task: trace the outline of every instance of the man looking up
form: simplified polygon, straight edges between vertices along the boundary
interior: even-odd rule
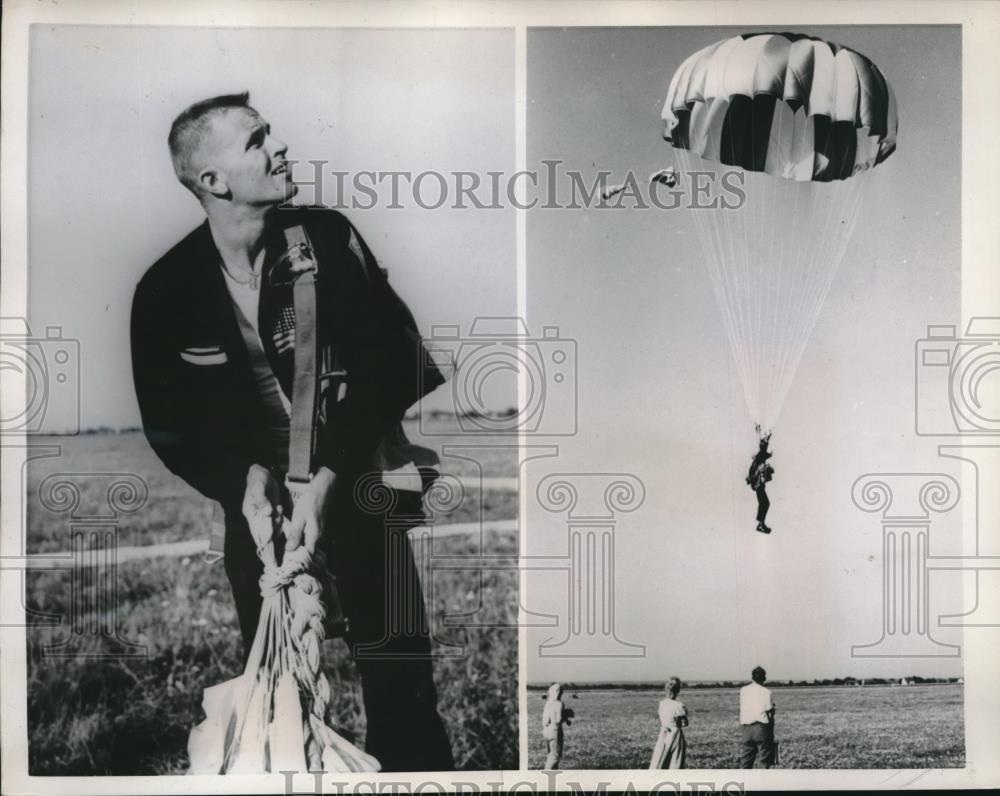
[[[758,665],[751,673],[752,682],[742,687],[740,693],[740,722],[742,730],[741,761],[741,768],[752,769],[759,752],[764,768],[769,768],[775,763],[774,718],[775,709],[770,690],[764,686],[766,679],[766,671]]]
[[[280,207],[296,194],[284,144],[243,94],[214,97],[191,105],[176,118],[167,137],[175,174],[199,201],[207,218],[144,273],[133,298],[131,332],[134,382],[146,438],[168,469],[220,505],[225,517],[225,568],[233,592],[246,655],[254,639],[262,601],[258,582],[264,567],[256,551],[271,535],[248,519],[291,512],[281,544],[286,552],[303,545],[311,552],[322,548],[336,580],[348,626],[345,638],[360,672],[367,723],[366,749],[388,771],[445,770],[454,767],[448,739],[437,711],[425,607],[405,528],[393,519],[393,506],[362,505],[355,496],[366,475],[384,469],[386,446],[401,437],[400,421],[408,408],[444,380],[427,355],[410,311],[394,291],[355,227],[341,214],[328,209]],[[334,364],[346,377],[346,389],[323,392],[311,429],[309,475],[293,505],[284,483],[289,467],[289,441],[302,435],[291,423],[296,340],[315,339],[318,370]],[[315,319],[296,318],[289,285],[272,276],[296,257],[315,266]],[[287,236],[303,229],[308,245],[290,248]],[[404,627],[390,618],[413,617]]]

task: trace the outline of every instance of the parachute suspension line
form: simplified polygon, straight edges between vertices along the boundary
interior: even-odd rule
[[[796,235],[796,243],[790,268],[792,273],[791,278],[795,287],[794,300],[789,302],[787,326],[788,342],[776,364],[776,394],[783,403],[789,377],[789,363],[796,358],[796,347],[804,347],[800,322],[804,314],[808,312],[808,299],[814,275],[823,268],[823,247],[817,242],[825,233],[829,219],[823,224],[824,233],[816,235],[822,218],[823,206],[817,200],[816,185],[808,183],[797,185],[796,201],[798,205],[792,220]],[[798,218],[799,208],[803,203],[809,207],[809,222],[802,225]]]
[[[815,222],[815,204],[803,200],[804,188],[799,182],[787,179],[771,179],[765,183],[767,190],[764,199],[770,199],[769,193],[774,193],[774,199],[770,201],[772,216],[781,221],[782,227],[775,235],[782,242],[777,259],[777,289],[772,308],[775,324],[769,361],[769,373],[766,394],[777,398],[781,392],[782,370],[780,364],[790,347],[795,345],[796,338],[790,321],[801,298],[803,286],[800,270],[801,261],[813,251],[802,240],[804,230],[811,229]],[[769,400],[768,410],[761,421],[768,430],[774,427],[780,407],[780,400]]]
[[[798,230],[778,227],[780,214],[772,211],[771,216],[773,220],[772,242],[776,249],[774,259],[778,272],[778,278],[774,282],[774,299],[771,303],[771,325],[766,354],[766,362],[775,363],[782,351],[782,342],[781,337],[785,319],[783,308],[789,300],[790,289],[794,287],[794,282],[788,274],[790,260],[798,250],[796,241],[788,242]],[[798,197],[792,193],[796,186],[792,180],[781,179],[775,187],[780,196],[775,204],[779,207],[787,207],[792,200],[798,201]],[[771,396],[777,392],[777,368],[769,367],[764,393]],[[756,418],[770,429],[775,419],[771,417],[771,408],[769,405],[763,417]]]
[[[770,411],[769,400],[770,392],[766,386],[770,378],[770,364],[773,360],[774,333],[768,329],[768,322],[774,314],[778,302],[773,281],[765,276],[772,263],[781,262],[778,252],[778,235],[776,214],[769,212],[766,206],[761,202],[755,212],[757,219],[754,223],[754,228],[758,230],[762,240],[759,250],[764,252],[764,257],[758,260],[755,288],[757,295],[757,332],[762,342],[760,353],[761,372],[757,379],[762,396],[762,414],[753,419],[757,422],[766,422]],[[777,126],[778,140],[782,140],[782,133],[784,122],[784,114],[777,113]],[[762,167],[766,170],[767,165],[767,153]],[[774,132],[769,129],[768,140]]]
[[[756,212],[759,219],[757,226],[763,239],[759,250],[764,253],[758,262],[757,289],[760,305],[760,335],[763,343],[759,354],[762,372],[758,382],[762,397],[762,412],[754,420],[770,427],[772,406],[770,382],[773,378],[773,364],[778,346],[777,338],[782,326],[774,322],[780,312],[781,300],[779,293],[784,280],[780,279],[776,282],[769,277],[769,270],[776,265],[780,274],[784,267],[783,251],[779,244],[784,236],[778,226],[778,214],[770,211],[771,202],[759,201]],[[785,187],[768,174],[769,191],[777,201]],[[780,141],[784,114],[778,114],[778,132]]]
[[[792,197],[785,205],[778,205],[775,213],[785,219],[786,228],[783,234],[791,239],[792,244],[782,261],[778,281],[788,286],[787,294],[774,310],[782,317],[779,324],[778,343],[771,365],[771,378],[768,390],[771,398],[766,425],[773,427],[780,412],[787,375],[786,363],[797,347],[804,345],[797,322],[802,313],[808,290],[810,275],[821,260],[819,253],[814,246],[809,245],[809,231],[815,228],[817,206],[808,193],[813,186],[797,183],[791,186]],[[778,188],[773,181],[767,184],[772,191]]]
[[[752,391],[753,377],[752,341],[749,336],[747,320],[748,307],[742,299],[745,288],[745,276],[735,267],[739,260],[737,250],[737,238],[732,229],[743,219],[741,215],[733,216],[732,212],[719,210],[725,225],[725,233],[724,238],[729,247],[728,260],[724,259],[720,264],[720,269],[726,284],[734,312],[734,320],[740,344],[738,355],[745,380],[743,387],[748,397],[748,403],[756,412],[758,396]],[[709,227],[716,235],[721,235],[717,214],[706,218]],[[738,225],[744,244],[743,254],[747,250],[744,226]]]
[[[860,214],[863,198],[864,178],[855,177],[846,181],[849,185],[848,190],[844,192],[844,198],[838,215],[841,229],[834,239],[826,244],[832,246],[832,251],[827,256],[826,268],[822,270],[815,281],[815,291],[809,303],[810,312],[803,325],[802,332],[804,339],[808,340],[821,313],[823,305],[845,254],[853,236],[853,232]],[[790,371],[793,376],[804,352],[804,347],[798,351],[796,359],[790,366]],[[786,393],[790,387],[790,383],[785,386]]]
[[[764,173],[743,172],[747,206],[737,209],[692,209],[697,233],[750,414],[766,431],[774,428],[838,268],[848,248],[860,211],[866,173],[830,183],[799,182]],[[715,173],[718,178],[724,168],[682,148],[674,153],[685,172]]]
[[[722,300],[727,303],[725,314],[729,316],[729,323],[733,331],[734,346],[733,350],[741,380],[741,385],[748,403],[753,406],[756,397],[748,390],[752,382],[750,348],[751,341],[747,338],[744,307],[739,300],[740,283],[739,275],[733,268],[726,265],[736,263],[736,236],[733,230],[734,222],[729,211],[698,211],[699,218],[719,243],[717,250],[721,255],[715,264],[715,268],[718,274]],[[725,234],[718,222],[718,213],[721,213],[725,226]]]
[[[727,236],[733,251],[732,259],[728,262],[734,267],[727,269],[723,266],[723,272],[732,275],[732,288],[735,298],[740,336],[743,343],[743,354],[748,375],[748,386],[755,384],[754,362],[752,355],[752,347],[753,343],[750,326],[750,307],[746,297],[748,287],[747,274],[749,269],[747,256],[748,242],[745,221],[745,216],[743,212],[734,213],[719,211],[726,223],[727,229],[735,227],[738,235],[728,234]],[[757,397],[755,394],[751,400],[756,401]],[[710,219],[708,223],[712,224],[714,219]],[[730,159],[734,159],[734,152]]]
[[[823,232],[818,241],[809,241],[809,247],[815,252],[800,280],[805,291],[797,305],[789,333],[797,344],[789,346],[781,363],[775,405],[775,420],[784,402],[836,274],[851,239],[860,211],[863,195],[863,181],[856,176],[833,185],[816,185],[811,187],[831,190]]]
[[[789,33],[734,36],[699,50],[684,61],[671,80],[661,113],[665,139],[674,144],[678,159],[689,170],[720,176],[731,169],[744,177],[746,200],[739,209],[695,209],[695,223],[748,408],[755,420],[770,430],[774,427],[859,218],[862,192],[871,171],[895,151],[898,125],[895,95],[877,67],[857,51],[812,37]]]
[[[754,253],[759,251],[759,228],[756,216],[757,206],[752,206],[745,210],[736,211],[743,237],[744,244],[742,253],[743,271],[742,293],[745,299],[746,313],[746,334],[750,347],[750,363],[752,383],[758,395],[758,401],[763,403],[763,396],[759,395],[760,373],[760,363],[759,352],[754,351],[755,340],[759,346],[759,337],[755,334],[756,302],[758,287],[755,271],[759,263],[759,256],[755,257]],[[756,126],[750,123],[749,130],[750,153],[756,153]],[[731,162],[737,162],[734,156]],[[733,136],[734,149],[736,140]]]
[[[760,257],[753,256],[759,249],[758,241],[759,225],[756,215],[757,207],[752,203],[749,208],[740,208],[734,211],[720,210],[727,218],[731,218],[738,226],[743,244],[739,260],[741,264],[738,288],[738,305],[743,309],[742,318],[747,363],[756,412],[762,411],[764,401],[759,389],[760,379],[760,368],[759,353],[754,349],[759,340],[755,333],[756,304],[754,300],[759,286],[753,269]],[[732,151],[730,161],[737,162],[735,147],[736,138],[732,136]],[[751,124],[750,131],[751,152],[756,152],[754,141],[754,128]]]
[[[788,300],[787,341],[775,365],[774,384],[768,394],[774,401],[768,413],[773,423],[780,411],[807,343],[833,276],[837,257],[831,258],[831,251],[838,249],[832,241],[846,237],[840,221],[844,221],[842,205],[846,206],[855,193],[854,186],[807,186],[812,192],[818,188],[833,192],[827,199],[824,225],[818,239],[809,234],[813,222],[800,224],[801,207],[797,206],[791,216],[794,221],[793,230],[797,234],[796,251],[790,262],[791,280],[794,286],[794,298]],[[821,200],[815,196],[805,199],[810,202],[812,218]]]
[[[763,404],[763,396],[759,394],[760,374],[760,361],[759,352],[755,351],[755,342],[759,346],[759,338],[755,332],[756,320],[758,285],[756,270],[759,264],[759,256],[754,256],[755,252],[759,252],[759,231],[756,204],[745,209],[735,211],[735,218],[738,219],[744,243],[742,254],[743,273],[741,288],[746,308],[746,336],[749,342],[751,379],[757,393],[759,403]],[[750,126],[750,145],[754,148],[754,127]]]
[[[750,389],[751,383],[747,365],[749,360],[746,345],[741,334],[740,320],[738,316],[739,305],[735,298],[730,271],[725,266],[726,262],[732,262],[735,255],[733,248],[733,236],[726,217],[727,233],[724,237],[718,225],[711,223],[707,215],[713,211],[694,208],[690,210],[694,218],[695,227],[717,303],[720,308],[726,333],[729,341],[744,397],[752,412],[756,412],[755,398]],[[688,179],[693,172],[703,170],[696,161],[696,156],[684,149],[676,149],[675,153]],[[724,216],[728,216],[730,211],[720,211]]]
[[[739,269],[732,269],[732,291],[735,295],[739,331],[743,345],[741,354],[744,360],[744,367],[748,376],[748,387],[756,383],[755,361],[753,357],[752,308],[748,300],[750,285],[749,241],[746,222],[746,212],[741,208],[735,212],[721,209],[712,212],[715,219],[719,213],[725,220],[728,229],[734,225],[738,230],[738,237],[731,234],[727,236],[731,246],[735,249],[742,240],[742,250],[738,252],[734,250],[730,262],[739,264]],[[730,162],[737,162],[735,147],[737,138],[730,137]],[[756,405],[758,395],[753,395],[751,405]],[[723,274],[730,273],[723,263]],[[718,171],[725,171],[720,163]],[[711,217],[708,222],[714,227]]]
[[[829,188],[834,194],[830,199],[827,215],[822,234],[818,240],[808,242],[816,253],[801,281],[806,291],[797,312],[792,331],[803,344],[789,348],[788,355],[783,362],[779,401],[783,402],[788,392],[810,336],[822,311],[823,305],[851,237],[861,206],[862,184],[857,179],[842,181],[834,186],[820,185],[813,187],[821,189]]]
[[[783,343],[773,363],[773,384],[770,394],[774,396],[773,405],[770,409],[768,423],[773,425],[781,408],[786,390],[789,361],[795,357],[796,349],[804,343],[801,338],[800,320],[807,311],[807,302],[813,275],[822,265],[822,249],[815,245],[815,240],[810,240],[809,231],[816,228],[818,206],[815,195],[809,196],[807,192],[814,190],[815,186],[797,184],[795,188],[794,203],[785,214],[789,228],[788,234],[793,236],[795,244],[783,269],[782,281],[788,281],[791,287],[789,296],[784,306],[777,308],[783,315]],[[810,216],[804,224],[801,218],[806,206]]]
[[[839,258],[830,260],[830,250],[833,243],[830,238],[837,240],[838,221],[844,226],[844,215],[849,199],[856,196],[857,183],[848,180],[825,183],[810,183],[805,187],[811,194],[810,198],[813,210],[823,202],[826,206],[826,216],[822,232],[818,239],[802,240],[802,251],[812,252],[812,257],[805,261],[800,280],[802,290],[800,300],[794,311],[790,331],[802,344],[789,346],[781,362],[778,383],[778,411],[784,401],[801,358],[839,264]],[[829,141],[833,127],[826,127],[826,141],[820,149],[824,152],[830,152]],[[840,230],[839,240],[846,239],[845,230]],[[802,229],[806,235],[812,227],[811,223]],[[839,207],[837,203],[838,199],[843,200]]]
[[[780,305],[780,291],[783,281],[779,279],[775,284],[772,280],[765,280],[762,273],[758,290],[764,295],[761,302],[762,322],[761,336],[763,341],[762,352],[766,368],[762,384],[762,391],[765,396],[771,395],[772,370],[767,364],[773,362],[776,354],[775,338],[778,328],[776,324],[777,309]],[[777,213],[768,213],[769,226],[766,232],[766,264],[777,264],[780,269],[783,263],[783,252],[779,248],[779,231],[777,225]],[[779,112],[777,116],[777,140],[783,140],[784,114]],[[753,419],[758,423],[766,422],[770,407],[766,404],[761,416]],[[780,192],[785,186],[777,186]]]
[[[707,224],[698,209],[688,209],[693,214],[695,230],[699,240],[699,244],[717,301],[721,306],[725,301],[721,279],[722,244],[718,236],[712,236]],[[674,153],[685,175],[682,179],[690,179],[694,168],[693,160],[687,151],[682,149],[676,149]],[[723,312],[723,320],[731,347],[735,352],[738,347],[733,326],[731,313]]]
[[[722,291],[722,300],[726,302],[733,334],[733,350],[741,376],[741,383],[748,401],[754,400],[746,391],[751,382],[749,348],[749,342],[745,333],[744,307],[739,301],[739,275],[734,268],[727,267],[727,263],[731,264],[736,262],[736,241],[729,212],[720,210],[696,210],[699,219],[719,243],[718,250],[720,256],[716,264]],[[723,234],[718,223],[717,213],[722,213],[725,224],[725,234]],[[706,164],[699,158],[701,170],[705,170]],[[713,163],[710,172],[717,174],[718,170]]]
[[[759,249],[761,281],[759,286],[764,298],[765,314],[770,323],[768,328],[761,333],[762,343],[759,354],[763,375],[760,382],[763,408],[756,420],[767,430],[773,429],[780,409],[780,363],[786,352],[798,342],[788,321],[801,299],[802,284],[798,273],[801,260],[810,251],[799,239],[803,229],[812,225],[815,209],[810,202],[803,202],[803,188],[796,181],[768,171],[766,162],[764,171],[751,175],[757,186],[753,194],[760,213],[769,218],[771,224],[768,230],[761,229],[766,238]],[[785,110],[780,101],[776,104],[777,142],[785,140]],[[779,170],[785,166],[779,149],[774,154],[780,160],[771,167]],[[809,212],[809,219],[803,224],[805,211]],[[794,119],[790,123],[794,133]]]

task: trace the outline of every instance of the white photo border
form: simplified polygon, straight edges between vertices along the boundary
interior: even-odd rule
[[[255,1],[187,2],[148,0],[62,0],[58,3],[10,0],[3,5],[2,48],[2,131],[0,179],[2,222],[0,316],[26,316],[27,255],[28,49],[31,24],[148,25],[240,27],[494,27],[515,29],[515,107],[512,111],[517,138],[516,166],[523,170],[526,157],[526,30],[531,27],[596,26],[772,25],[787,28],[806,25],[958,24],[962,29],[962,322],[974,316],[1000,316],[1000,194],[1000,160],[995,154],[1000,109],[1000,5],[994,2],[696,2],[551,2],[439,3]],[[966,742],[965,769],[893,770],[703,770],[679,772],[593,771],[546,773],[536,771],[466,772],[411,775],[331,775],[324,777],[324,792],[338,792],[327,783],[343,783],[340,792],[378,792],[409,782],[408,788],[530,792],[549,789],[660,789],[722,787],[736,781],[745,789],[909,788],[977,788],[1000,785],[1000,685],[1000,628],[963,629]],[[27,771],[25,631],[18,572],[0,569],[0,718],[3,793],[284,793],[286,781],[283,776],[29,777]],[[8,436],[3,453],[0,510],[3,551],[18,550],[24,495],[19,493],[23,459],[16,446],[25,442]],[[517,219],[518,312],[523,318],[526,304],[526,223],[523,209]],[[520,706],[521,765],[525,766],[527,741],[524,634],[522,626]],[[4,377],[0,398],[9,405],[24,402],[24,383]],[[312,778],[302,774],[294,779],[295,792],[316,792]],[[966,540],[974,538],[975,520],[970,509],[963,517]]]

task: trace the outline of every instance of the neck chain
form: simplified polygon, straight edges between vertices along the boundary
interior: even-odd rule
[[[245,281],[238,280],[227,267],[224,260],[220,258],[220,263],[227,276],[239,285],[244,286],[249,286],[250,289],[255,291],[259,290],[260,282],[260,274],[254,270],[239,269],[249,276]]]

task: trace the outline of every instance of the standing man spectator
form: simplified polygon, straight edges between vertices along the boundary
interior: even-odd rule
[[[132,306],[131,335],[134,382],[146,438],[168,469],[221,506],[225,517],[224,556],[247,656],[253,642],[262,604],[259,579],[264,568],[257,549],[270,542],[288,551],[303,545],[312,553],[321,548],[334,575],[348,625],[345,637],[360,674],[367,725],[365,747],[387,771],[449,770],[454,766],[447,734],[438,713],[426,612],[412,552],[392,499],[380,508],[361,504],[356,497],[372,475],[409,465],[424,476],[399,426],[406,409],[444,380],[427,355],[412,315],[393,289],[354,226],[342,215],[329,209],[281,207],[296,194],[284,145],[243,94],[214,97],[191,105],[175,119],[167,139],[175,174],[200,202],[207,218],[152,266],[137,285]],[[299,423],[292,404],[302,373],[330,369],[346,376],[346,384],[319,394],[318,405]],[[290,467],[289,439],[307,439],[308,476],[294,481],[299,496],[292,502],[286,482]],[[315,274],[315,299],[299,319],[296,280],[304,270]],[[248,519],[291,515],[281,539],[271,524]],[[306,364],[302,369],[296,357],[297,342]],[[410,492],[421,510],[420,490]],[[404,511],[415,514],[412,499]]]
[[[741,755],[741,769],[752,769],[759,752],[764,768],[769,768],[775,763],[776,745],[774,738],[774,718],[775,708],[770,690],[764,686],[766,679],[766,671],[758,665],[751,673],[752,681],[740,689],[740,721],[742,732]]]

